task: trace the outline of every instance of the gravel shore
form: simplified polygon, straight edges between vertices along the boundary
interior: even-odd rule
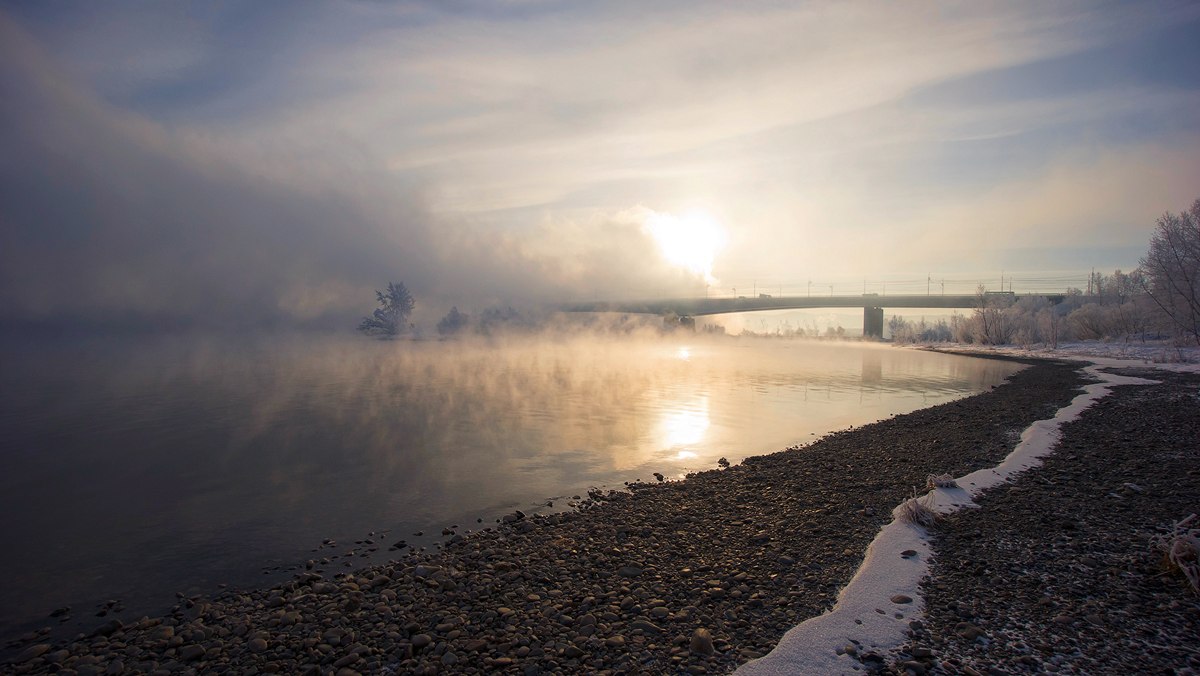
[[[813,444],[747,460],[738,466],[695,474],[686,481],[635,485],[629,493],[593,494],[581,510],[542,517],[514,513],[490,530],[448,537],[441,550],[409,553],[388,564],[346,573],[319,559],[293,580],[273,588],[182,600],[167,617],[109,621],[72,641],[55,643],[27,635],[9,669],[17,673],[209,672],[346,674],[361,673],[723,673],[770,650],[787,629],[828,609],[860,563],[865,548],[899,503],[930,474],[960,475],[998,463],[1012,449],[1022,429],[1069,402],[1083,381],[1078,365],[1038,361],[988,393],[826,436]],[[960,601],[973,593],[951,591]]]
[[[1120,369],[1116,373],[1161,381],[1159,385],[1119,387],[1062,428],[1062,438],[1043,465],[982,496],[979,509],[966,509],[947,517],[932,530],[936,552],[930,576],[923,585],[928,616],[917,626],[906,649],[891,659],[890,673],[1002,674],[1043,673],[1085,674],[1200,673],[1200,597],[1188,588],[1182,575],[1167,574],[1152,539],[1189,514],[1200,514],[1200,376],[1161,371]]]

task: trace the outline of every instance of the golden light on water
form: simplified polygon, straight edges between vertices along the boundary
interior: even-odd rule
[[[678,459],[684,459],[687,452],[694,458],[694,453],[687,451],[686,447],[698,444],[703,440],[710,425],[708,397],[698,397],[693,405],[664,412],[659,424],[659,432],[660,446],[665,449],[678,449]]]

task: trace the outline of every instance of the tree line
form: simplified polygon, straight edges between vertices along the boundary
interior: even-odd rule
[[[1093,273],[1089,280],[1089,295],[1071,288],[1062,303],[1054,304],[1043,297],[1023,297],[1018,301],[1013,294],[989,293],[981,286],[977,291],[977,306],[969,316],[954,315],[948,320],[914,322],[894,316],[888,324],[895,342],[953,342],[987,344],[1046,344],[1056,347],[1060,341],[1108,339],[1139,340],[1171,338],[1178,346],[1189,342],[1200,346],[1200,198],[1187,210],[1175,215],[1169,212],[1158,218],[1147,253],[1140,259],[1138,268],[1130,272]]]

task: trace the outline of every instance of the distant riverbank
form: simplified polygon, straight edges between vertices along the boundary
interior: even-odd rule
[[[185,600],[167,617],[101,625],[93,635],[62,646],[28,641],[20,669],[51,670],[51,665],[140,668],[260,669],[291,672],[328,668],[411,673],[439,669],[460,672],[510,666],[515,673],[616,669],[724,671],[770,650],[786,629],[829,608],[862,559],[862,552],[897,504],[930,473],[961,473],[995,464],[1006,455],[1023,428],[1069,402],[1082,381],[1074,365],[1039,361],[988,393],[829,435],[810,445],[755,458],[725,470],[698,473],[686,481],[634,486],[630,493],[596,494],[584,510],[541,518],[513,516],[493,530],[451,538],[442,550],[409,554],[392,563],[346,574],[319,560],[294,580],[272,589]]]

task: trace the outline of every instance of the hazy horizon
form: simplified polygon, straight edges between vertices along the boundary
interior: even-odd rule
[[[374,289],[402,280],[418,299],[417,320],[430,328],[448,308],[755,291],[805,293],[805,287],[921,292],[941,279],[1058,276],[1135,267],[1159,214],[1184,209],[1200,195],[1200,6],[1186,2],[879,4],[851,3],[563,3],[537,0],[506,3],[42,3],[0,4],[0,323],[111,323],[135,326],[348,326],[374,306]]]

